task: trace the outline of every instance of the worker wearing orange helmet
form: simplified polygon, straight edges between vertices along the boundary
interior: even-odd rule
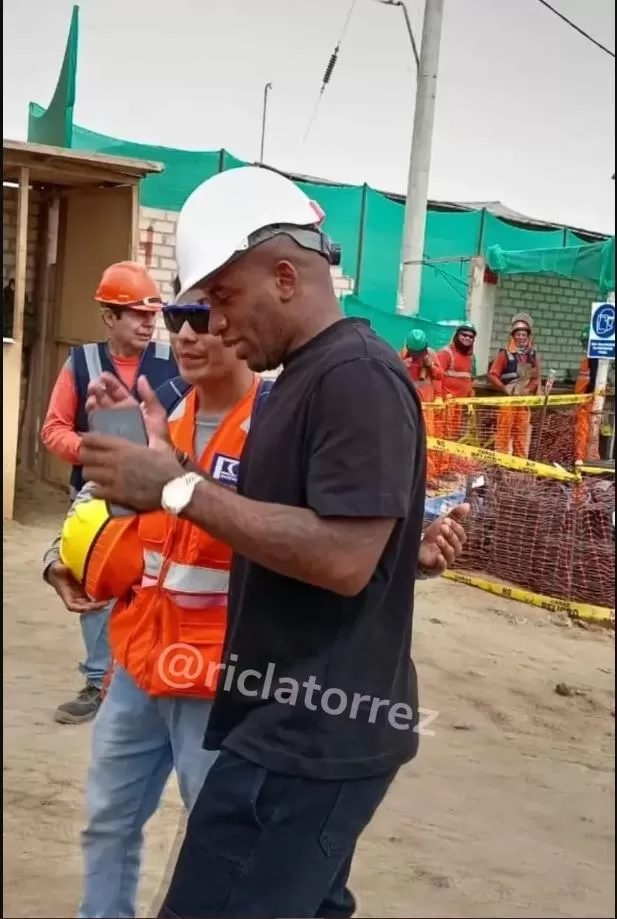
[[[103,273],[94,298],[100,305],[101,318],[108,332],[107,340],[78,345],[72,348],[53,388],[41,434],[42,443],[51,452],[72,466],[70,485],[71,498],[75,496],[84,485],[80,461],[81,436],[88,430],[86,403],[88,385],[106,371],[114,374],[134,394],[138,376],[144,375],[154,389],[179,373],[169,343],[152,341],[157,314],[163,305],[157,284],[142,265],[128,260],[110,265]],[[96,611],[90,611],[80,617],[87,658],[79,667],[87,682],[76,698],[59,706],[54,718],[61,723],[79,723],[92,720],[100,704],[103,681],[108,668],[110,655],[107,634],[108,606]]]
[[[539,393],[541,378],[539,357],[535,349],[532,336],[533,322],[529,314],[521,313],[513,316],[508,346],[499,352],[489,371],[489,379],[495,388],[509,396],[532,395]],[[498,413],[495,449],[500,452],[526,457],[528,452],[530,431],[530,412],[528,407],[513,405],[500,408]]]

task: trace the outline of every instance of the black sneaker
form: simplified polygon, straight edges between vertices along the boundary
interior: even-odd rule
[[[76,698],[59,706],[54,713],[54,720],[59,723],[66,724],[79,724],[92,720],[95,716],[100,706],[102,699],[102,691],[88,681],[85,686],[78,694]]]

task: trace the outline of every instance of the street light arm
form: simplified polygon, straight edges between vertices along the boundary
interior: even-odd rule
[[[260,145],[260,157],[259,162],[263,165],[265,141],[268,94],[272,87],[272,82],[267,82],[264,87],[263,101],[262,118],[261,138]]]
[[[375,0],[381,4],[398,7],[402,9],[415,61],[417,72],[419,69],[420,62],[418,49],[413,32],[412,26],[406,6],[403,0]]]
[[[411,44],[417,70],[419,70],[420,63],[419,54],[408,12],[405,3],[401,1],[401,2],[394,4],[401,7],[405,20],[409,37]]]

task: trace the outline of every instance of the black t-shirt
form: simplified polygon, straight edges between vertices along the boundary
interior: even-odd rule
[[[395,769],[416,754],[418,709],[416,672],[410,657],[414,584],[422,530],[425,489],[425,433],[419,401],[399,356],[362,321],[343,318],[291,355],[250,431],[241,463],[238,492],[254,500],[312,509],[319,517],[396,517],[395,527],[371,580],[356,597],[343,596],[276,573],[235,554],[231,573],[227,633],[217,694],[204,741],[209,749],[224,747],[271,770],[323,779],[349,779],[381,774]]]

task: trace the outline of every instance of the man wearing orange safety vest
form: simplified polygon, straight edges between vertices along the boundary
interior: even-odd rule
[[[593,403],[589,402],[578,407],[576,413],[575,438],[575,461],[580,465],[586,460],[599,460],[600,456],[599,449],[599,442],[589,445],[590,427],[590,415]],[[590,360],[587,356],[588,343],[590,332],[590,327],[588,324],[584,329],[581,336],[581,344],[585,353],[581,359],[575,385],[575,394],[593,394],[595,387],[595,378],[597,370],[597,361]]]
[[[533,324],[531,317],[525,313],[514,315],[511,326],[510,337],[507,347],[501,350],[490,368],[488,376],[490,381],[496,389],[509,396],[533,395],[539,393],[541,381],[540,361],[532,340]],[[513,405],[498,408],[495,449],[500,452],[526,457],[529,449],[530,427],[530,412],[528,407]]]
[[[435,351],[429,347],[426,334],[420,329],[414,329],[407,335],[406,342],[401,354],[409,375],[423,405],[427,437],[442,437],[444,428],[444,412],[438,408],[431,409],[426,406],[442,403],[443,389],[443,373]],[[430,481],[437,479],[440,469],[440,461],[433,451],[427,453],[427,476]]]
[[[169,775],[175,769],[183,802],[190,811],[215,755],[203,749],[203,737],[210,711],[226,627],[226,611],[231,549],[187,521],[160,511],[139,516],[110,517],[104,502],[93,499],[86,484],[65,521],[63,532],[44,557],[44,575],[71,610],[76,599],[82,603],[118,597],[110,619],[109,634],[114,667],[108,689],[93,728],[92,758],[87,787],[87,825],[82,842],[85,864],[84,888],[79,916],[134,916],[144,825],[156,810]],[[258,396],[273,384],[266,384],[215,337],[208,334],[209,310],[200,304],[179,307],[167,306],[162,310],[182,375],[153,393],[143,376],[138,385],[150,432],[156,427],[162,443],[170,440],[187,471],[201,470],[223,485],[235,488],[240,457]],[[114,375],[102,375],[97,405],[138,405]],[[179,393],[169,419],[157,396],[171,391]]]
[[[110,265],[103,273],[94,298],[100,305],[101,318],[108,333],[107,340],[79,345],[72,348],[52,390],[46,417],[41,430],[41,442],[51,452],[71,465],[70,493],[73,499],[84,484],[80,462],[81,437],[88,429],[86,402],[88,385],[105,371],[113,374],[134,394],[138,376],[144,375],[154,389],[178,374],[177,364],[168,343],[152,341],[157,314],[162,306],[161,294],[155,282],[143,266],[134,262],[126,261]],[[60,705],[55,712],[55,720],[61,723],[77,724],[91,720],[100,706],[103,680],[109,664],[109,646],[107,632],[109,607],[99,603],[99,609],[79,617],[86,655],[79,668],[85,679],[85,686],[74,699]]]
[[[437,361],[443,373],[442,387],[445,398],[469,398],[473,396],[473,381],[475,373],[475,366],[474,347],[477,331],[473,323],[464,320],[457,328],[451,343],[441,350],[437,356]],[[447,407],[444,437],[449,440],[458,440],[462,436],[463,420],[465,416],[464,406],[458,405],[451,405]]]

